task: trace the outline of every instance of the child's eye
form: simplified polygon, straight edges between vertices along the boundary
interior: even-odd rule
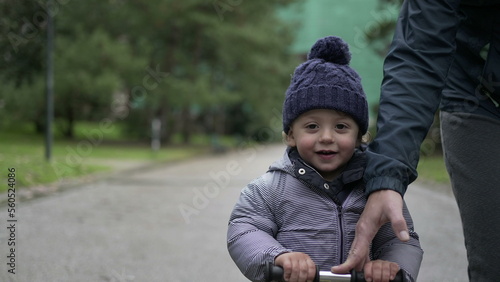
[[[347,128],[347,125],[343,124],[338,124],[334,127],[336,127],[336,129],[342,130]]]
[[[307,127],[305,128],[310,129],[316,129],[320,127],[316,124],[309,124],[305,126]]]

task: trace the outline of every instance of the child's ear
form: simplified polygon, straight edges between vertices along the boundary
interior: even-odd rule
[[[284,132],[282,132],[284,143],[288,146],[292,147],[296,147],[296,142],[294,138],[292,129],[289,129],[288,134],[287,134]]]
[[[364,135],[360,135],[362,134],[360,132],[359,135],[356,145],[356,147],[358,147],[362,145],[367,145],[371,140],[371,135],[369,131]]]

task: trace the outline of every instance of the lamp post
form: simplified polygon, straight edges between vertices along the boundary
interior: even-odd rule
[[[45,155],[46,161],[50,162],[52,157],[52,143],[53,139],[52,130],[52,125],[54,113],[53,98],[54,79],[53,70],[54,34],[54,30],[53,15],[50,8],[53,4],[52,0],[48,0],[47,5],[50,9],[47,9],[47,14],[48,18],[47,23],[47,35],[46,68],[46,117],[45,140]]]

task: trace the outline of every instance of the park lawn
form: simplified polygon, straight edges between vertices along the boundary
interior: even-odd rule
[[[154,152],[147,145],[133,144],[125,144],[116,141],[110,142],[92,138],[75,141],[65,141],[59,138],[54,139],[52,151],[52,158],[50,163],[45,160],[45,146],[43,137],[34,135],[10,134],[6,133],[0,139],[0,169],[5,171],[0,173],[0,179],[6,179],[10,168],[15,168],[16,188],[22,188],[56,182],[63,180],[76,178],[97,173],[113,171],[113,167],[105,164],[111,160],[124,162],[128,161],[135,162],[169,162],[189,158],[207,152],[207,146],[179,146],[164,148]],[[4,185],[0,185],[0,191],[4,191],[8,188],[6,180]],[[100,164],[99,160],[103,160],[104,165]]]
[[[35,135],[29,126],[19,126],[9,131],[4,131],[0,136],[0,171],[0,179],[7,179],[8,169],[13,167],[16,171],[16,187],[20,188],[56,182],[62,180],[76,178],[97,173],[113,171],[113,167],[109,165],[110,161],[135,162],[170,162],[185,159],[206,153],[216,143],[225,147],[234,147],[238,141],[227,136],[216,138],[209,136],[194,135],[191,146],[182,145],[179,136],[174,139],[175,146],[171,147],[166,147],[154,152],[145,144],[139,144],[132,142],[124,142],[120,127],[116,126],[114,131],[106,132],[106,135],[93,135],[89,133],[95,128],[95,124],[89,123],[82,123],[77,126],[76,135],[77,141],[68,141],[56,135],[52,151],[52,159],[50,163],[45,160],[45,146],[43,136]],[[419,179],[438,184],[449,184],[450,181],[441,155],[421,157],[418,168]],[[4,185],[0,185],[0,192],[8,189],[6,180]]]
[[[54,141],[52,162],[48,163],[44,156],[45,148],[43,138],[31,138],[18,139],[14,142],[8,142],[0,139],[0,167],[3,171],[5,178],[0,176],[0,179],[7,179],[8,168],[16,168],[16,187],[20,188],[56,182],[61,180],[81,177],[95,173],[108,172],[112,171],[114,167],[99,164],[99,160],[147,162],[170,162],[190,158],[208,151],[208,146],[178,146],[166,148],[162,148],[158,151],[154,152],[146,146],[128,145],[93,144],[87,140],[75,141]],[[428,156],[421,159],[418,167],[419,179],[438,184],[450,184],[442,156]],[[5,185],[0,185],[0,191],[5,191],[8,187],[5,181]]]

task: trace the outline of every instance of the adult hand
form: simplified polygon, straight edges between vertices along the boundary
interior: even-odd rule
[[[409,236],[408,229],[403,214],[403,201],[402,197],[398,192],[391,190],[379,190],[370,194],[364,210],[356,226],[355,238],[351,247],[348,258],[343,264],[332,267],[331,271],[335,273],[348,273],[352,268],[360,272],[368,260],[369,251],[369,247],[374,237],[381,226],[388,222],[391,222],[393,230],[398,238],[402,241],[409,241]]]
[[[316,268],[315,264],[312,260],[307,254],[298,252],[291,252],[289,253],[283,253],[276,257],[275,261],[275,265],[283,267],[284,273],[284,277],[285,281],[296,282],[313,282],[316,274]]]

